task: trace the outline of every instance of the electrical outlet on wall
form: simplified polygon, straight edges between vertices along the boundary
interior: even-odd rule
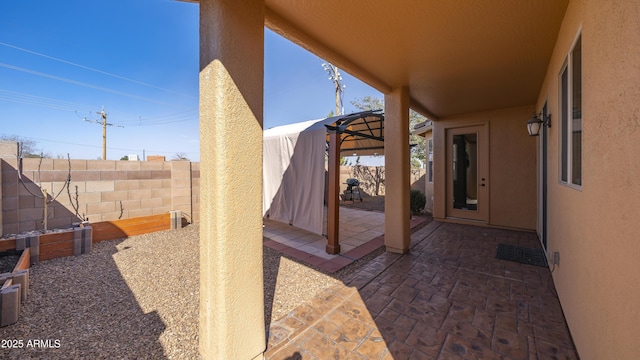
[[[547,253],[547,258],[549,263],[553,265],[559,265],[560,257],[560,255],[558,251],[553,251],[549,250]]]

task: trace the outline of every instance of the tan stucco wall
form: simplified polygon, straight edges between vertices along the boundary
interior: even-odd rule
[[[200,238],[200,319],[199,333],[200,353],[204,359],[246,359],[261,358],[266,347],[264,313],[262,248],[262,168],[264,48],[264,1],[202,0],[200,6],[200,96],[201,189],[200,206],[201,215]]]
[[[446,183],[445,174],[446,166],[445,159],[446,145],[445,132],[446,128],[481,124],[485,124],[488,128],[489,154],[488,175],[489,197],[489,209],[487,225],[530,230],[535,229],[537,219],[536,206],[536,140],[527,135],[525,124],[532,112],[533,106],[520,107],[453,116],[434,122],[434,218],[441,220],[446,219]]]
[[[385,124],[384,128],[385,146],[385,168],[386,184],[385,209],[385,245],[387,251],[397,253],[405,253],[409,251],[410,239],[409,225],[410,215],[409,197],[410,193],[410,175],[409,120],[409,88],[402,87],[385,94]]]
[[[546,99],[554,120],[549,139],[548,194],[548,249],[560,252],[560,264],[552,274],[572,336],[582,359],[637,359],[640,355],[640,267],[640,245],[637,224],[640,219],[638,207],[640,200],[640,160],[640,38],[640,2],[622,0],[618,1],[571,1],[567,11],[539,98],[537,109],[541,109]],[[559,184],[558,163],[559,134],[558,75],[574,40],[582,28],[583,70],[583,156],[582,190],[577,190]]]
[[[491,115],[492,119],[490,123],[490,158],[489,162],[490,174],[490,223],[494,225],[525,229],[535,229],[537,217],[536,205],[536,186],[537,182],[535,165],[536,157],[536,139],[528,136],[526,129],[526,121],[531,117],[532,107],[527,106],[499,111]]]

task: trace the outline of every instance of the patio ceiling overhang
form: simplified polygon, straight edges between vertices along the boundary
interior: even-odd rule
[[[357,77],[385,94],[396,88],[408,85],[411,108],[433,120],[457,114],[535,104],[569,0],[487,1],[483,0],[453,1],[373,0],[365,3],[336,0],[312,1],[266,0],[265,26]]]
[[[385,94],[402,86],[409,86],[410,108],[433,120],[457,114],[535,104],[569,0],[498,0],[494,1],[478,0],[456,1],[424,0],[372,0],[365,3],[336,0],[311,1],[265,0],[265,26],[313,53],[341,68]],[[182,0],[198,4],[198,0]]]

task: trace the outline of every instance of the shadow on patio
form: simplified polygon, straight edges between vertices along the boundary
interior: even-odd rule
[[[270,325],[266,359],[392,359],[469,359],[482,358],[519,359],[578,358],[553,286],[549,269],[495,259],[497,244],[502,243],[532,247],[539,247],[536,235],[532,233],[433,222],[412,235],[411,253],[404,255],[385,253],[345,279],[343,284],[332,286]]]

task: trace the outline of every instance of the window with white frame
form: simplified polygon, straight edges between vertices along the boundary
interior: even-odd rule
[[[561,152],[560,167],[561,182],[566,183],[572,186],[581,187],[582,183],[582,95],[581,36],[578,36],[569,54],[566,62],[560,74],[560,120],[561,124],[560,135],[560,148]]]

